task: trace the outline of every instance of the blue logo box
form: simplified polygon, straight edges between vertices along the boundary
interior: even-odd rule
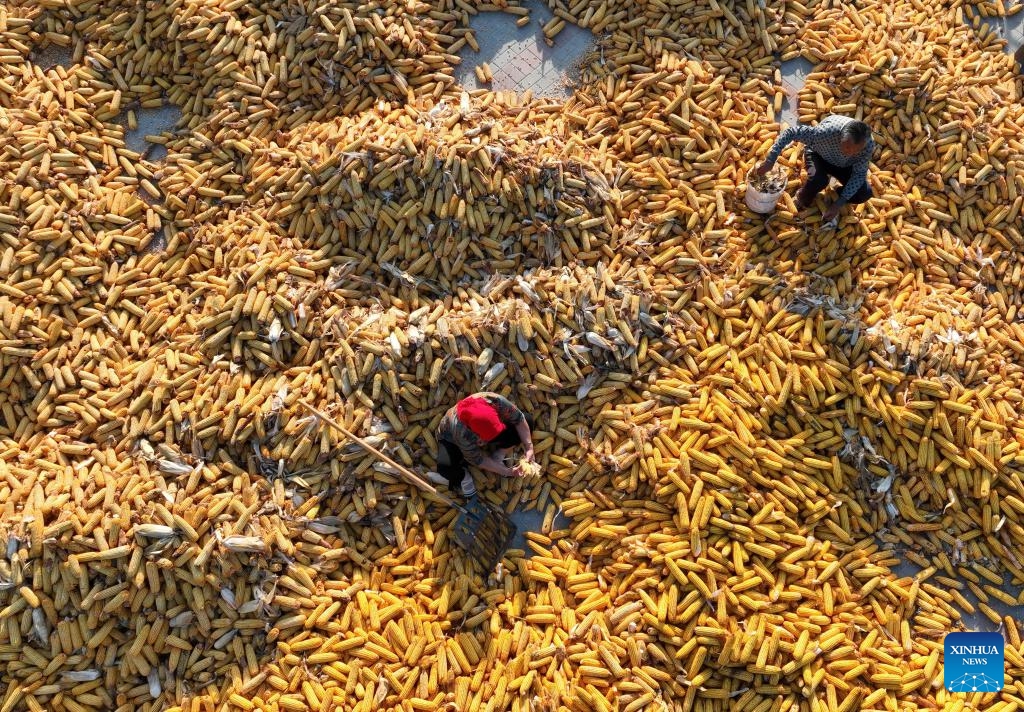
[[[944,687],[951,692],[997,692],[1003,690],[1004,674],[1004,637],[999,633],[985,633],[964,632],[947,634],[944,639]]]

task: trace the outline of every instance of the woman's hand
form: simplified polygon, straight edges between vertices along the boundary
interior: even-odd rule
[[[535,454],[530,429],[524,417],[517,425],[517,431],[520,437],[520,441],[524,445],[525,453],[525,459],[533,463]]]
[[[516,476],[514,468],[509,468],[505,463],[493,456],[488,456],[478,464],[480,469],[496,474],[503,477],[507,477]]]

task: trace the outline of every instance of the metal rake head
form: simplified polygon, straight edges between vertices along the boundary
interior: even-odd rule
[[[517,532],[517,527],[502,509],[480,498],[473,498],[460,510],[460,514],[454,525],[454,535],[456,543],[464,550],[471,559],[483,567],[484,573],[493,570]]]

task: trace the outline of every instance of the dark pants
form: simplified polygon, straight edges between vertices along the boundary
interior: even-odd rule
[[[809,167],[813,165],[814,173],[800,190],[797,195],[797,204],[802,207],[808,207],[823,189],[827,187],[831,177],[836,177],[844,187],[851,177],[852,167],[841,167],[833,165],[814,152],[808,151],[807,155]],[[865,183],[848,202],[852,204],[861,204],[873,197],[873,193],[869,185]]]
[[[450,489],[454,490],[459,487],[466,474],[467,463],[460,448],[447,440],[439,439],[438,444],[438,473],[447,478]],[[496,438],[488,442],[485,446],[488,452],[492,453],[496,450],[506,449],[520,445],[522,442],[517,429],[513,427],[507,427]],[[532,434],[534,422],[530,414],[524,414],[528,426]]]

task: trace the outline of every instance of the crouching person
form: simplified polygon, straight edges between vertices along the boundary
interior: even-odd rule
[[[532,420],[507,399],[495,393],[481,392],[464,398],[447,412],[437,431],[438,452],[437,457],[439,474],[447,479],[451,491],[460,490],[464,496],[471,497],[477,493],[472,475],[466,470],[469,465],[506,477],[520,477],[524,474],[516,467],[508,467],[503,460],[514,447],[521,445],[525,448],[525,460],[534,462],[534,449],[532,439]]]

